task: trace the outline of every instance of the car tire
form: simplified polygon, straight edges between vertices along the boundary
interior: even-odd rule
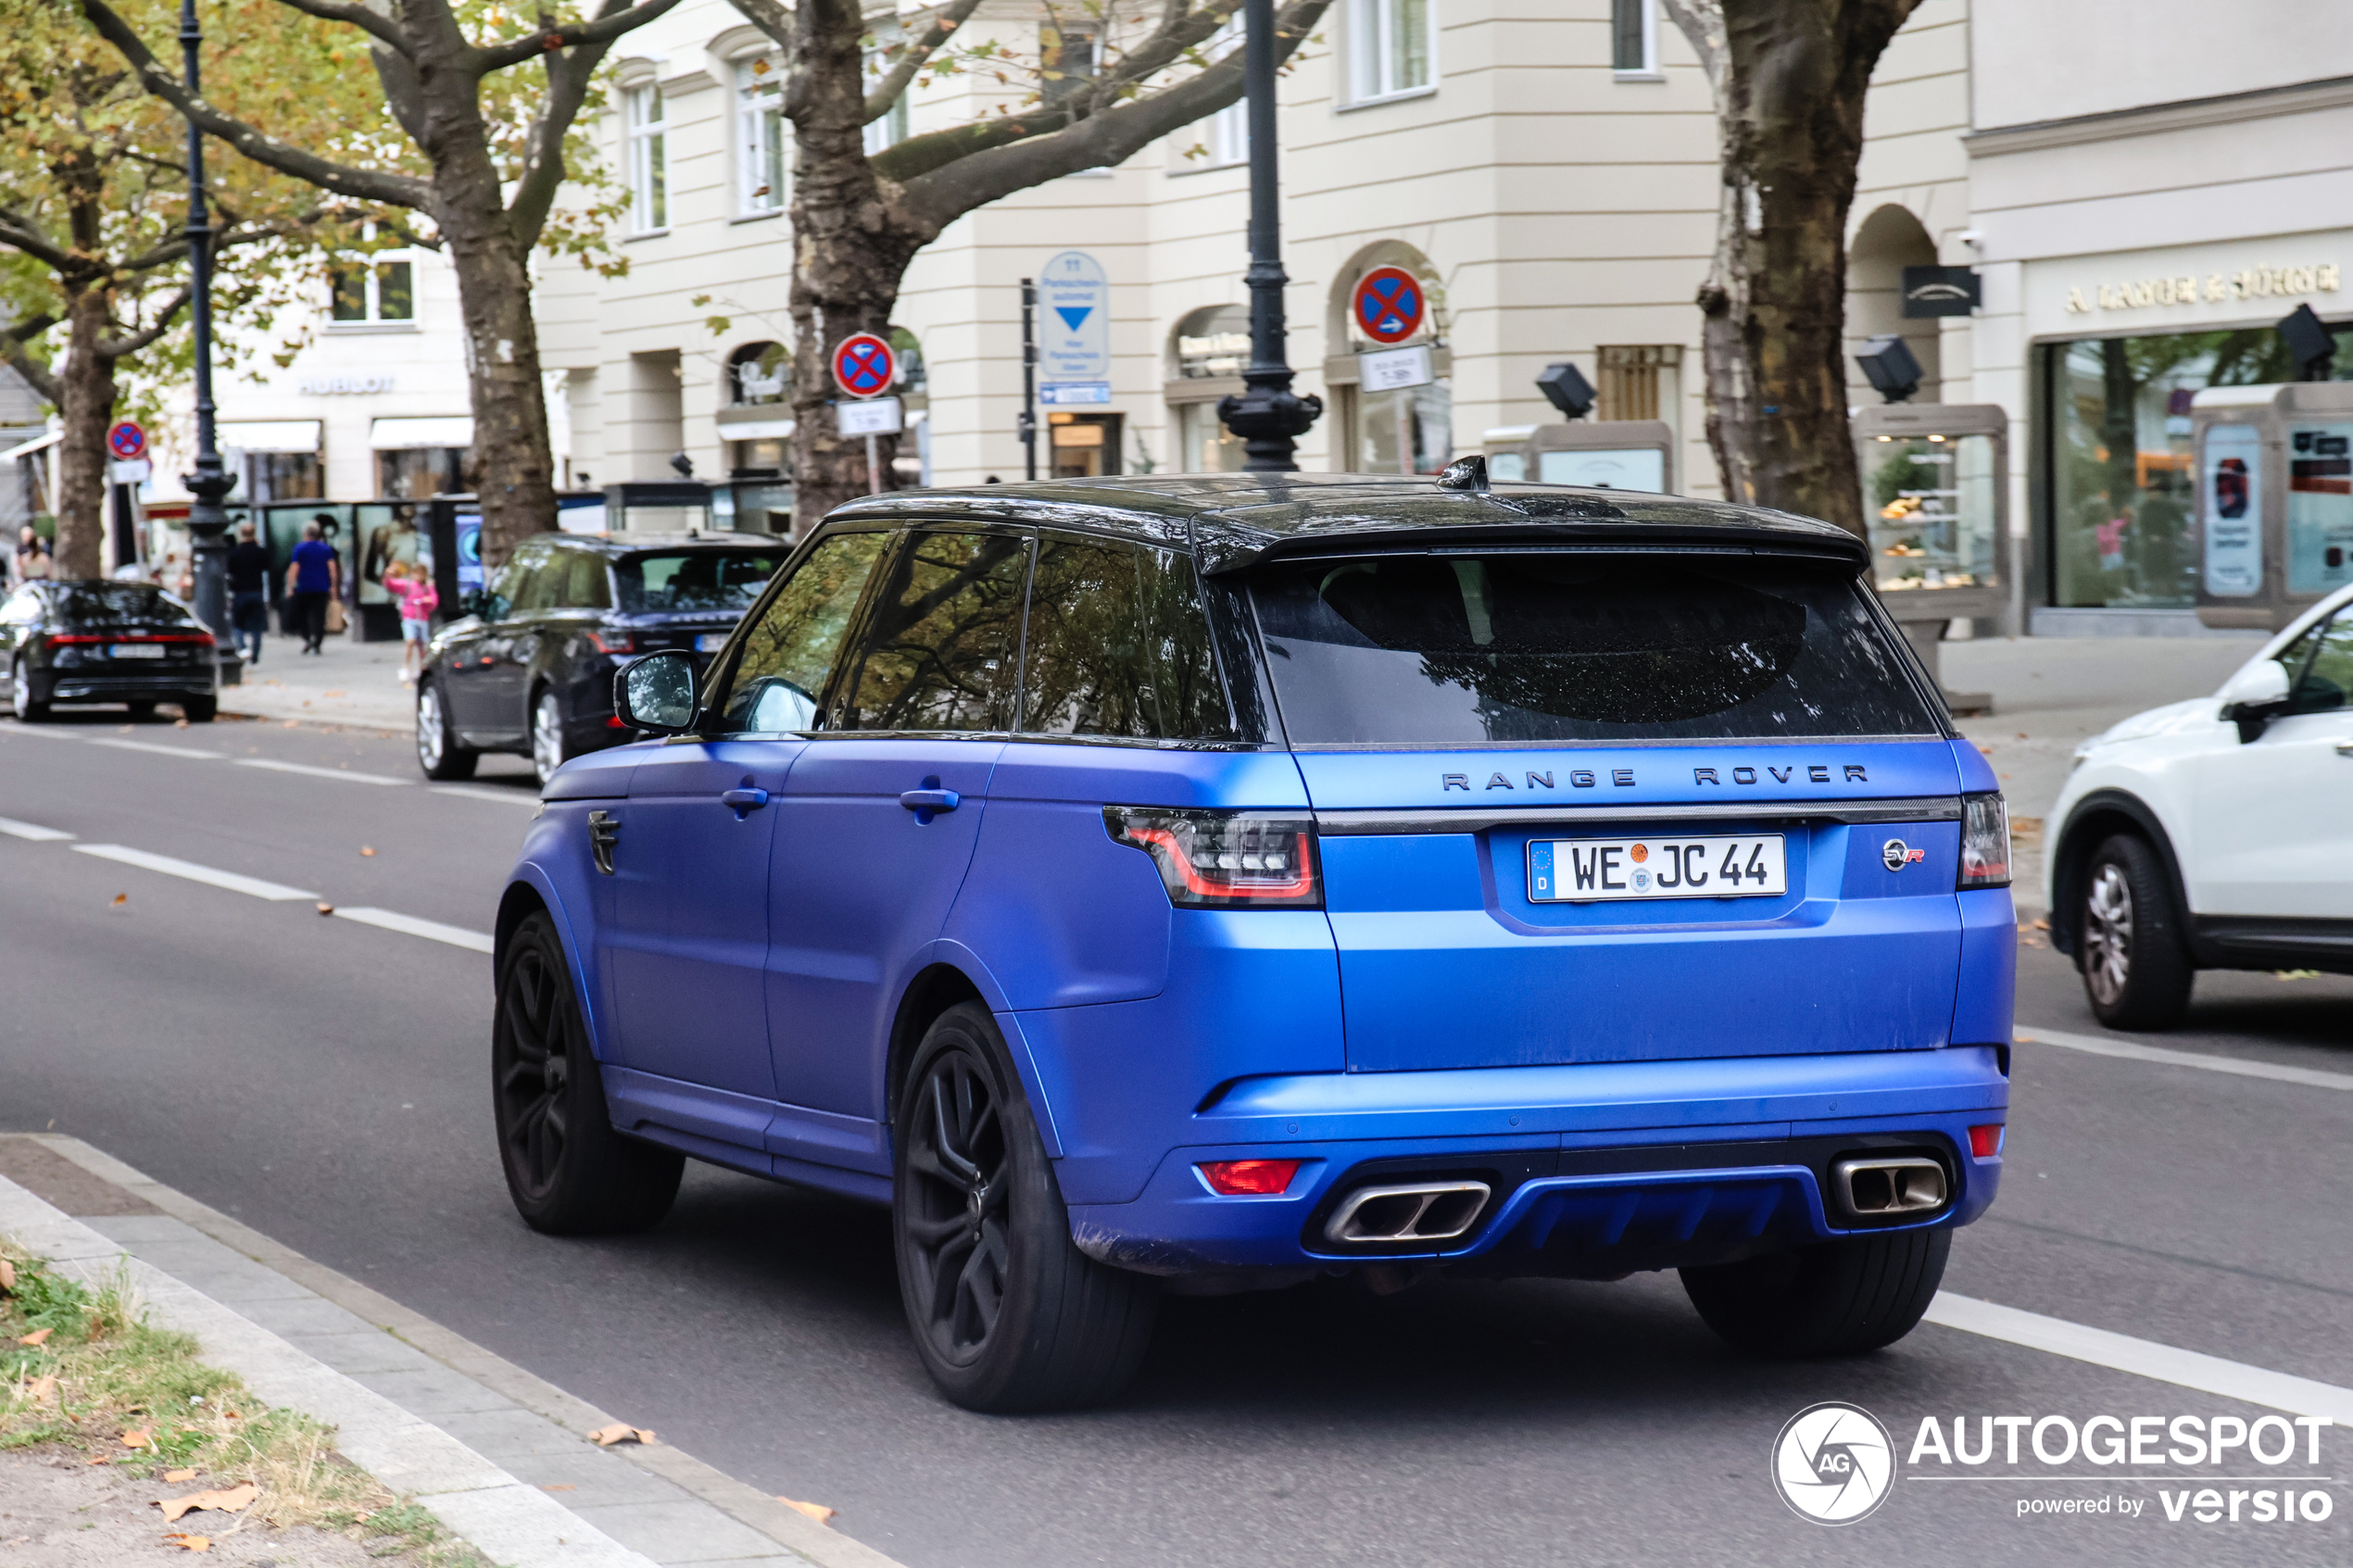
[[[895,1138],[893,1233],[903,1300],[919,1356],[944,1396],[965,1409],[994,1413],[1082,1408],[1109,1400],[1130,1382],[1148,1347],[1157,1306],[1157,1281],[1096,1261],[1077,1249],[1052,1167],[994,1021],[984,1007],[970,1001],[948,1010],[928,1029],[905,1076]]]
[[[11,711],[16,721],[25,723],[45,722],[51,716],[50,704],[31,699],[31,678],[19,659],[11,667],[10,691]]]
[[[191,723],[216,721],[218,710],[218,699],[214,696],[184,698],[181,704],[183,717]]]
[[[1757,1355],[1789,1359],[1858,1355],[1882,1348],[1907,1335],[1921,1318],[1942,1282],[1952,1232],[1943,1227],[1847,1238],[1811,1245],[1730,1263],[1681,1269],[1686,1292],[1707,1327],[1737,1348]]]
[[[151,699],[131,701],[126,705],[128,715],[133,721],[147,721],[155,719],[157,709],[157,701]]]
[[[2120,833],[2105,840],[2092,855],[2083,878],[2078,944],[2078,967],[2091,1010],[2106,1028],[2128,1031],[2163,1031],[2177,1025],[2184,1016],[2194,986],[2195,968],[2187,952],[2164,866],[2156,850],[2139,835]]]
[[[480,753],[459,746],[437,684],[426,679],[418,685],[415,729],[415,746],[421,768],[427,778],[437,781],[461,781],[473,776]]]
[[[673,1206],[684,1166],[681,1153],[623,1136],[612,1128],[598,1066],[591,1048],[572,972],[552,922],[543,910],[525,918],[508,943],[497,978],[492,1051],[494,1110],[502,1163],[512,1201],[526,1223],[545,1234],[570,1236],[637,1232],[656,1224]]]
[[[539,783],[544,787],[569,757],[565,736],[565,727],[560,702],[552,689],[542,689],[534,699],[531,711],[531,756]]]

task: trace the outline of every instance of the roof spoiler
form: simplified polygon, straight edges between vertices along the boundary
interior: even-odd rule
[[[1497,546],[1508,548],[1551,546],[1606,547],[1728,549],[1769,557],[1809,558],[1859,572],[1869,561],[1867,546],[1843,532],[1815,527],[1785,532],[1761,527],[1750,520],[1719,523],[1695,520],[1653,521],[1623,516],[1607,520],[1534,519],[1448,525],[1425,524],[1390,528],[1369,524],[1278,535],[1202,529],[1197,532],[1197,558],[1204,573],[1222,576],[1277,560]]]

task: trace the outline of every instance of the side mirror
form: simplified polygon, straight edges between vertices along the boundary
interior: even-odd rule
[[[2291,694],[2286,669],[2275,660],[2268,658],[2253,661],[2227,682],[2219,695],[2222,705],[2220,716],[2237,724],[2241,744],[2248,744],[2259,737],[2270,721],[2280,715],[2289,705]]]
[[[615,675],[614,709],[623,724],[647,734],[673,734],[691,730],[698,709],[698,682],[692,655],[681,649],[648,654],[623,667]]]

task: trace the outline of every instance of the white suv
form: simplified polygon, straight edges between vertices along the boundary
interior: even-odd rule
[[[2045,878],[2054,947],[2074,957],[2094,1011],[2110,1028],[2160,1030],[2180,1021],[2197,969],[2353,971],[2353,587],[2315,604],[2212,695],[2137,714],[2077,747],[2074,768],[2053,809]]]

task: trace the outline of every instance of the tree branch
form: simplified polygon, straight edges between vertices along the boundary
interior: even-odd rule
[[[864,122],[871,123],[883,118],[905,93],[920,69],[978,6],[982,0],[951,0],[935,14],[931,24],[865,97]]]
[[[25,380],[44,400],[53,405],[62,405],[62,389],[56,377],[45,368],[33,359],[25,347],[23,340],[54,324],[54,318],[39,317],[0,333],[0,359]],[[26,331],[35,322],[40,324],[36,331]]]
[[[14,208],[0,207],[0,243],[21,251],[53,270],[64,271],[73,264],[73,257],[69,252],[55,245],[35,220]]]
[[[133,30],[102,0],[81,0],[85,17],[136,70],[147,91],[168,102],[188,120],[252,160],[325,189],[365,201],[429,210],[434,200],[430,182],[413,177],[350,168],[285,144],[191,96],[180,81],[162,69]]]
[[[184,285],[160,307],[155,320],[146,327],[118,338],[99,340],[94,350],[101,358],[116,360],[136,353],[151,345],[168,330],[173,319],[190,302],[193,289]]]
[[[517,238],[526,248],[536,245],[567,172],[563,144],[593,84],[593,76],[613,45],[608,41],[547,55],[547,91],[527,135],[525,164],[507,209]],[[598,19],[621,12],[628,0],[604,0]]]
[[[419,146],[424,145],[427,125],[422,82],[412,59],[401,53],[371,44],[370,55],[387,105],[398,124]]]
[[[397,23],[366,5],[350,0],[283,0],[286,4],[311,16],[359,27],[389,47],[410,58],[414,58],[414,47]]]
[[[967,151],[938,146],[937,157],[927,152],[912,178],[902,172],[894,156],[919,143],[938,143],[960,132],[937,132],[885,151],[873,160],[878,175],[904,180],[904,199],[911,215],[939,229],[963,214],[1003,196],[1085,169],[1117,165],[1157,138],[1239,101],[1245,91],[1243,54],[1239,50],[1173,86],[1097,113],[1053,133],[989,137],[999,128],[990,122],[964,128]],[[1292,0],[1277,17],[1277,56],[1278,65],[1297,49],[1327,7],[1330,0]],[[1013,116],[1017,132],[1036,117]]]
[[[609,5],[599,16],[588,22],[556,28],[492,46],[471,48],[465,67],[478,78],[542,55],[587,44],[610,44],[626,33],[653,21],[678,4],[680,0],[643,0],[640,4],[619,10]]]

